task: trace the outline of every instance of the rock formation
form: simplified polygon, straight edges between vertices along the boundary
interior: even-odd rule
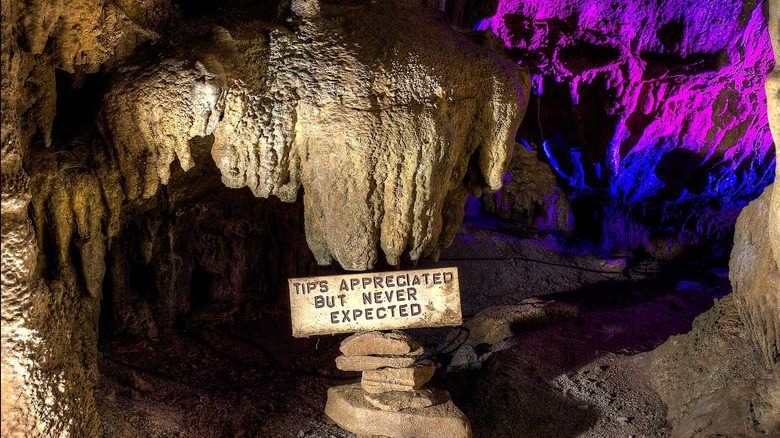
[[[698,213],[690,223],[675,207],[747,200],[770,176],[773,151],[764,128],[760,83],[770,64],[761,3],[749,0],[630,2],[615,6],[597,0],[496,2],[497,12],[466,1],[440,2],[459,24],[480,22],[501,38],[457,29],[425,1],[320,2],[300,0],[273,2],[230,0],[211,15],[208,2],[74,0],[57,2],[2,0],[1,63],[2,263],[2,435],[99,437],[99,420],[93,403],[99,326],[126,338],[159,338],[179,326],[189,329],[222,314],[225,324],[249,301],[274,299],[281,277],[336,260],[346,269],[365,270],[380,262],[439,255],[460,223],[466,196],[492,192],[507,184],[507,165],[514,174],[508,187],[489,200],[492,211],[546,231],[583,230],[605,217],[604,235],[618,228],[629,236],[618,245],[668,249],[639,231],[641,210],[654,201],[688,228],[674,236],[728,230],[734,218]],[[777,368],[777,297],[770,294],[780,255],[780,192],[775,185],[740,219],[733,277],[738,312],[765,372]],[[422,391],[412,398],[395,394],[360,401],[392,408],[408,402],[413,410],[436,397]],[[629,203],[614,208],[619,214],[601,216],[581,207],[605,194]],[[778,73],[768,79],[770,114],[777,130]],[[377,358],[339,359],[345,368],[366,370],[377,367]],[[522,147],[510,164],[517,126],[529,103],[533,114],[520,129]],[[408,356],[396,356],[381,364],[410,368]],[[772,403],[762,405],[763,419],[771,418]],[[420,370],[408,377],[415,387],[423,377]],[[774,26],[777,33],[776,3],[770,2]]]
[[[308,245],[321,265],[336,260],[347,269],[368,269],[378,261],[381,248],[392,265],[407,253],[412,259],[439,254],[460,224],[466,193],[500,189],[530,88],[528,74],[495,51],[492,40],[454,30],[436,11],[412,2],[373,2],[359,6],[334,4],[320,9],[317,1],[292,1],[274,25],[265,5],[234,1],[220,17],[199,16],[200,4],[175,5],[168,0],[142,2],[91,0],[52,2],[2,0],[2,120],[3,434],[98,436],[100,428],[93,401],[98,322],[112,332],[135,338],[157,338],[179,324],[186,326],[208,320],[210,313],[233,314],[248,295],[272,296],[282,268],[287,272],[305,273],[311,258],[306,252],[287,260],[279,248],[301,248],[298,229],[306,227]],[[273,201],[248,200],[243,189],[225,194],[225,188],[248,188],[257,196],[304,202],[285,211]]]
[[[510,347],[515,344],[509,338],[519,333],[531,330],[536,327],[557,323],[576,317],[578,313],[577,307],[573,305],[531,298],[526,299],[515,305],[506,305],[486,308],[463,323],[465,335],[458,330],[450,336],[445,345],[457,345],[447,371],[472,370],[479,370],[490,356],[497,352]]]
[[[495,193],[486,193],[481,198],[484,210],[515,223],[521,224],[527,228],[546,232],[570,232],[574,226],[574,215],[566,192],[559,184],[558,177],[552,167],[540,160],[535,151],[518,144],[505,177],[503,187]]]
[[[734,290],[734,298],[741,318],[748,330],[754,346],[761,356],[764,366],[775,371],[775,379],[780,377],[780,301],[780,228],[780,168],[776,168],[775,183],[766,188],[761,196],[744,209],[737,222],[735,244],[730,263],[730,277]],[[768,100],[769,120],[778,156],[780,156],[780,71],[776,68],[767,79],[766,86]],[[768,1],[770,28],[775,59],[780,59],[780,0]],[[777,394],[777,405],[780,410],[780,394]],[[780,421],[777,426],[780,430]]]
[[[671,337],[668,341],[649,354],[653,389],[659,393],[667,408],[667,420],[672,425],[672,437],[689,437],[697,434],[732,436],[772,436],[780,432],[780,381],[777,377],[777,369],[766,368],[750,339],[750,331],[740,317],[732,295],[723,298],[710,310],[697,318],[690,333]]]
[[[780,227],[780,223],[772,222],[772,213],[778,211],[778,205],[772,206],[773,193],[780,189],[775,184],[766,188],[763,194],[744,209],[737,222],[735,236],[735,243],[730,262],[730,277],[734,291],[733,299],[747,331],[765,366],[777,367],[780,363],[780,271],[775,254],[777,246],[772,234]]]
[[[744,209],[737,220],[734,245],[730,262],[730,278],[734,292],[724,298],[711,310],[696,319],[692,333],[674,337],[652,354],[654,385],[670,409],[667,416],[674,427],[674,436],[709,435],[774,435],[780,433],[780,291],[780,220],[780,203],[777,196],[780,186],[779,177],[774,184],[766,188],[761,196]],[[778,84],[778,73],[776,69],[766,81],[769,117],[776,148],[780,148],[780,122]],[[776,60],[780,58],[780,1],[769,1],[769,18]]]
[[[780,155],[780,70],[776,67],[766,79],[767,102],[769,123],[771,128],[776,151],[776,157]],[[768,223],[769,238],[775,261],[780,270],[780,192],[777,188],[780,180],[780,167],[776,166],[774,190],[770,201],[769,218]],[[780,56],[780,4],[776,1],[769,1],[769,28],[771,36],[774,56],[776,63]]]
[[[95,360],[104,239],[101,229],[102,211],[90,207],[102,207],[99,182],[82,165],[58,167],[44,190],[49,201],[46,206],[37,205],[52,214],[46,226],[56,231],[50,240],[59,250],[44,252],[41,226],[34,226],[28,214],[29,201],[43,195],[36,187],[34,170],[25,167],[34,148],[52,145],[52,129],[56,103],[55,68],[71,72],[76,79],[124,60],[137,45],[156,37],[155,29],[166,17],[165,1],[143,3],[90,0],[70,2],[17,2],[3,0],[2,5],[2,279],[2,431],[4,436],[43,436],[62,435],[97,436],[99,425],[91,393],[97,377]],[[53,156],[50,162],[62,162]]]
[[[450,242],[462,218],[462,206],[468,192],[499,189],[514,146],[514,134],[525,109],[529,87],[528,74],[415,7],[379,2],[350,15],[317,14],[298,18],[296,35],[250,23],[231,31],[219,27],[212,32],[213,46],[150,64],[121,69],[107,95],[101,118],[104,136],[114,147],[129,199],[154,196],[160,183],[168,183],[170,165],[177,157],[183,170],[193,167],[186,141],[196,136],[214,135],[212,154],[226,186],[233,188],[249,187],[257,197],[275,196],[292,203],[302,187],[309,246],[321,265],[336,260],[348,270],[366,270],[376,263],[380,246],[392,266],[407,252],[412,260],[437,254]],[[254,53],[245,60],[238,53]]]
[[[766,120],[763,81],[773,65],[763,2],[730,0],[694,1],[673,0],[612,2],[599,0],[502,0],[495,2],[452,1],[451,14],[468,20],[478,3],[495,5],[481,20],[470,19],[466,24],[491,31],[502,39],[510,57],[531,70],[533,88],[528,113],[518,132],[518,140],[532,152],[519,151],[510,167],[513,181],[544,181],[544,190],[532,183],[502,191],[485,200],[489,211],[496,210],[534,230],[535,221],[546,230],[566,231],[567,213],[573,217],[567,229],[588,235],[607,250],[643,249],[660,257],[678,257],[680,252],[670,242],[689,247],[709,239],[713,245],[727,238],[738,212],[772,180],[775,153]],[[525,166],[531,155],[543,162],[536,166]],[[548,172],[556,172],[555,186],[548,186]]]
[[[362,371],[362,378],[359,384],[337,386],[329,388],[325,413],[342,428],[361,436],[384,436],[398,438],[448,437],[459,438],[471,437],[471,428],[463,413],[454,405],[446,391],[421,389],[433,376],[436,367],[425,361],[422,347],[405,333],[396,331],[388,333],[376,332],[357,333],[345,339],[339,348],[343,354],[337,358],[337,368],[347,371]],[[410,364],[406,359],[414,359]]]

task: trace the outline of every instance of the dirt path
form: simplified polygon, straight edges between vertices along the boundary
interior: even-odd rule
[[[601,281],[563,293],[547,294],[541,298],[572,304],[579,308],[579,316],[562,323],[527,329],[494,346],[484,346],[482,366],[472,371],[445,372],[452,355],[437,356],[439,368],[430,386],[450,390],[455,401],[470,418],[476,437],[668,437],[665,407],[648,382],[646,361],[642,354],[655,348],[673,334],[689,332],[693,318],[710,307],[713,300],[731,291],[725,271],[689,266],[673,268],[656,266],[640,280]],[[105,344],[99,363],[102,376],[96,394],[106,437],[351,437],[323,414],[327,387],[357,381],[358,374],[337,371],[334,361],[343,335],[306,339],[291,338],[287,310],[279,304],[245,308],[240,317],[230,321],[205,318],[181,328],[165,339]],[[409,330],[432,351],[447,338],[447,330]],[[475,310],[506,303],[507,295],[470,305]],[[562,267],[569,258],[548,266],[565,277],[581,267]],[[538,268],[538,262],[514,261],[517,272]]]

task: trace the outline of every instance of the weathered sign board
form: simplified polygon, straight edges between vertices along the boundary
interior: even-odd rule
[[[372,330],[450,326],[457,326],[462,324],[459,284],[457,267],[433,269],[301,278],[288,279],[290,296],[293,336],[298,337]]]

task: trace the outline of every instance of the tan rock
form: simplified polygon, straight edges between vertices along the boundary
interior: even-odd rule
[[[182,170],[187,171],[195,166],[188,140],[196,136],[212,135],[216,126],[216,100],[221,90],[215,77],[204,64],[199,62],[187,67],[187,61],[180,59],[169,59],[152,68],[145,66],[125,68],[124,75],[114,79],[108,88],[98,122],[101,132],[111,139],[111,144],[117,151],[117,166],[123,178],[123,191],[129,200],[153,197],[161,184],[168,184],[171,173],[171,165],[177,160]],[[139,126],[133,119],[132,114],[145,113],[147,125]],[[144,92],[143,90],[165,90],[171,95]],[[121,133],[125,134],[110,136],[110,133]]]
[[[558,182],[559,177],[554,169],[546,162],[539,160],[534,151],[528,151],[523,145],[516,145],[508,171],[512,176],[511,180],[495,193],[485,192],[482,196],[483,205],[485,210],[500,217],[525,224],[536,229],[552,231],[569,231],[573,219],[573,215],[569,201],[563,189]],[[539,218],[539,211],[545,212],[545,217]]]
[[[376,394],[367,393],[364,399],[374,406],[382,410],[393,411],[400,411],[406,409],[421,409],[451,401],[448,391],[422,389],[414,391],[393,391]]]
[[[340,346],[340,351],[346,356],[390,355],[405,356],[414,356],[422,354],[423,350],[421,346],[409,336],[403,332],[397,331],[387,333],[377,332],[371,332],[357,333],[345,339]]]
[[[362,376],[361,385],[366,392],[373,393],[380,393],[390,391],[408,391],[417,390],[430,380],[435,371],[435,366],[431,365],[426,365],[407,368],[388,368],[377,370],[364,371]]]
[[[410,2],[380,1],[355,12],[355,26],[346,27],[324,14],[317,23],[300,27],[300,38],[291,38],[259,28],[251,32],[252,39],[266,42],[246,48],[274,61],[242,66],[246,62],[229,60],[226,51],[215,52],[211,57],[223,64],[225,89],[220,94],[220,123],[214,133],[212,155],[228,188],[248,187],[257,197],[275,196],[292,203],[303,188],[307,241],[319,264],[326,265],[335,259],[347,270],[366,270],[373,267],[383,252],[389,264],[396,265],[404,253],[414,260],[437,255],[451,242],[463,216],[463,207],[469,190],[499,189],[514,146],[514,138],[529,98],[530,78],[527,70],[505,60],[486,43],[484,47],[474,44],[441,20]],[[263,71],[268,79],[262,87],[247,86],[253,75],[241,73]],[[386,42],[376,46],[364,44],[366,33]],[[308,16],[316,13],[303,2],[297,12]],[[231,36],[239,47],[246,37],[235,31]],[[186,134],[186,126],[181,122],[173,138]],[[402,51],[384,50],[385,43],[404,47]],[[405,66],[400,78],[393,66]],[[125,131],[118,136],[133,137],[134,133]],[[352,51],[356,43],[366,50]],[[375,174],[384,176],[375,182]]]
[[[422,409],[411,408],[396,412],[378,409],[365,400],[365,393],[358,384],[331,387],[328,391],[328,398],[325,409],[326,414],[341,427],[360,436],[385,436],[395,438],[467,438],[472,436],[471,428],[466,417],[451,401]]]
[[[57,67],[72,73],[78,68],[91,72],[97,72],[101,66],[109,65],[129,56],[138,44],[157,38],[157,33],[145,26],[156,26],[165,21],[170,11],[170,0],[136,2],[124,1],[118,2],[102,0],[72,0],[67,2],[28,1],[23,8],[19,8],[18,29],[23,34],[27,51],[34,54],[49,52],[57,62]]]
[[[417,359],[413,356],[347,356],[341,355],[335,359],[337,368],[344,371],[360,371],[375,370],[381,368],[404,368],[411,367]]]
[[[774,436],[780,429],[780,388],[777,377],[780,365],[768,369],[761,363],[759,354],[751,343],[744,323],[739,313],[737,301],[733,294],[716,301],[713,308],[695,318],[691,332],[674,336],[647,355],[650,383],[667,407],[667,419],[672,428],[671,437],[712,436]]]
[[[578,312],[577,308],[571,305],[535,299],[528,299],[516,305],[496,306],[484,310],[465,323],[470,332],[469,338],[466,342],[467,345],[477,345],[482,343],[494,344],[520,331],[543,325],[563,321],[576,316]]]
[[[760,197],[744,208],[737,221],[735,228],[734,245],[729,263],[731,280],[736,304],[741,319],[757,350],[761,354],[764,365],[768,367],[780,363],[780,294],[780,272],[774,258],[770,235],[771,228],[780,226],[780,224],[772,224],[770,220],[771,205],[770,201],[773,194],[773,186],[768,186]]]
[[[352,27],[326,15],[297,29],[296,39],[258,24],[236,29],[214,28],[206,43],[202,38],[157,64],[124,65],[111,79],[101,113],[100,130],[118,159],[128,199],[149,198],[170,179],[171,167],[177,159],[183,171],[194,167],[188,140],[213,135],[211,154],[227,188],[247,187],[258,197],[275,196],[286,202],[294,202],[302,188],[307,242],[321,266],[337,260],[345,269],[363,271],[375,265],[382,251],[390,264],[396,265],[404,253],[414,260],[428,256],[435,258],[450,244],[463,218],[463,208],[468,192],[500,189],[514,146],[515,135],[529,100],[530,72],[495,52],[490,42],[479,45],[415,2],[381,1],[351,12],[356,18]],[[318,2],[303,0],[290,4],[294,15],[306,22],[318,14]],[[100,65],[102,50],[83,61],[92,69]],[[36,46],[45,47],[47,32],[37,32]],[[76,44],[69,44],[60,51],[68,61]],[[366,34],[374,35],[381,44],[364,44]],[[149,16],[144,8],[130,12],[133,17]],[[90,8],[90,18],[97,18],[101,8]],[[69,72],[76,59],[62,64]],[[77,3],[91,4],[105,0],[81,0]],[[387,43],[404,49],[385,50]]]
[[[154,392],[158,389],[151,383],[135,373],[132,373],[129,379],[129,383],[132,388],[137,391],[146,393],[147,392]]]

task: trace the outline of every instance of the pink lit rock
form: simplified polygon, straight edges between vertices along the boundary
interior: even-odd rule
[[[598,200],[617,203],[598,215],[608,224],[600,233],[603,246],[643,245],[652,253],[663,238],[696,240],[695,235],[714,235],[732,227],[738,211],[772,181],[775,155],[766,115],[767,108],[764,81],[773,64],[767,19],[760,3],[731,0],[659,1],[551,0],[499,0],[494,15],[478,22],[475,28],[489,31],[500,37],[512,59],[530,68],[533,88],[528,113],[518,132],[520,141],[535,152],[555,170],[570,201],[579,195],[598,193]],[[657,217],[667,226],[690,230],[661,238],[628,216]],[[502,190],[496,202],[539,197],[533,185]],[[513,179],[538,180],[538,169],[519,170],[513,161]],[[559,208],[560,200],[536,210],[540,219]],[[523,210],[499,205],[497,209],[502,216],[515,216]],[[630,211],[638,205],[644,209],[648,204],[661,207],[653,213]],[[679,209],[698,211],[692,215],[675,213]],[[550,229],[546,222],[540,229]]]
[[[496,14],[482,23],[502,39],[511,54],[535,73],[535,94],[541,95],[540,113],[530,111],[524,125],[527,136],[540,140],[549,138],[557,129],[566,135],[570,147],[582,147],[586,186],[609,187],[628,200],[641,200],[665,190],[681,197],[683,189],[695,194],[721,190],[731,194],[754,190],[753,183],[764,177],[773,155],[771,135],[768,130],[763,82],[772,64],[766,18],[759,7],[732,0],[686,2],[681,0],[613,2],[597,0],[518,1],[501,0]],[[665,154],[675,149],[688,150],[695,159],[683,169],[657,167]],[[574,107],[550,106],[567,100]],[[603,168],[600,177],[594,169],[597,163]],[[735,181],[727,178],[737,172]]]

